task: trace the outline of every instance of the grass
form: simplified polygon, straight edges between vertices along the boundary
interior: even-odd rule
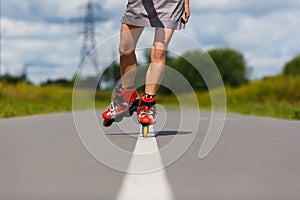
[[[232,112],[250,115],[270,116],[271,117],[291,119],[300,119],[300,77],[288,77],[278,76],[276,77],[272,77],[266,78],[262,80],[254,81],[244,85],[237,88],[225,87],[227,99],[227,111]],[[198,92],[197,94],[199,101],[200,106],[206,108],[210,108],[210,103],[209,94],[205,92],[205,93]]]
[[[40,87],[24,83],[19,83],[15,85],[3,83],[0,83],[0,118],[11,117],[29,115],[43,113],[48,113],[64,111],[70,111],[72,108],[72,101],[71,97],[72,93],[72,88],[65,88],[54,86]]]
[[[227,111],[232,112],[250,115],[256,115],[292,119],[300,119],[300,77],[288,77],[279,76],[262,79],[264,80],[253,81],[237,88],[225,87],[227,99]],[[24,83],[19,83],[15,85],[0,82],[0,118],[20,116],[44,113],[63,112],[72,110],[72,88],[55,86],[37,86]],[[76,109],[84,109],[96,107],[103,108],[107,106],[111,99],[111,91],[104,91],[98,92],[94,95],[88,91],[82,90],[77,93],[77,97],[82,103],[77,104]],[[167,109],[178,108],[178,101],[174,95],[158,95],[158,102],[165,105]],[[198,98],[200,107],[206,109],[210,109],[211,105],[210,98],[210,93],[206,92],[196,92]],[[185,104],[188,105],[193,95],[184,95]],[[219,92],[217,90],[210,92]]]
[[[300,113],[299,105],[293,105],[282,103],[263,104],[253,103],[248,103],[246,104],[229,104],[228,107],[228,111],[233,112],[250,115],[254,115],[265,116],[280,118],[292,119],[296,119],[300,120],[299,112]]]

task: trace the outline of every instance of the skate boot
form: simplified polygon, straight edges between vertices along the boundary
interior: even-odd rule
[[[141,128],[140,135],[138,136],[149,137],[154,137],[155,135],[153,128],[153,124],[157,123],[156,122],[156,95],[151,95],[143,94],[141,97],[139,104],[137,109],[138,121],[142,126]]]
[[[138,95],[137,91],[133,88],[124,88],[120,87],[116,88],[116,95],[114,99],[109,106],[102,114],[103,120],[104,118],[103,124],[106,128],[107,127],[111,126],[113,122],[117,122],[121,121],[124,117],[130,117],[136,110],[139,102]]]

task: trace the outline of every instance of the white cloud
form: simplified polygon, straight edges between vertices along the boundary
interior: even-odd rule
[[[207,48],[212,46],[215,47],[231,47],[240,51],[244,54],[249,66],[254,68],[253,76],[260,77],[270,74],[279,73],[286,62],[293,58],[296,55],[300,53],[299,47],[300,45],[300,29],[299,22],[300,14],[297,9],[280,10],[279,8],[265,13],[262,15],[250,15],[246,13],[238,12],[218,12],[214,11],[210,12],[201,12],[192,13],[191,23],[188,28],[193,29],[193,37]]]
[[[125,0],[104,0],[102,4],[105,9],[110,10],[125,10],[125,8],[127,1]]]
[[[80,50],[82,43],[82,37],[79,36],[78,32],[82,30],[83,24],[78,25],[55,23],[48,23],[45,21],[32,21],[24,19],[15,19],[6,17],[2,17],[2,27],[4,31],[2,34],[2,73],[8,72],[12,74],[20,74],[24,65],[29,63],[31,65],[28,71],[30,80],[31,80],[38,84],[43,78],[45,81],[47,75],[50,77],[56,77],[62,74],[66,75],[71,74],[73,75],[77,69],[80,58],[79,57]],[[98,43],[102,42],[108,37],[119,32],[114,29],[114,21],[110,20],[96,27],[97,33],[96,39]],[[58,73],[56,68],[44,68],[50,66],[61,66],[63,73]],[[52,73],[43,73],[44,69],[48,71],[53,69]],[[39,77],[34,73],[39,73],[44,75]],[[32,70],[33,66],[35,69],[40,68],[40,70]]]
[[[268,15],[261,17],[245,17],[238,20],[238,24],[235,30],[225,37],[227,41],[234,45],[246,48],[265,47],[272,46],[277,48],[275,49],[280,49],[286,47],[282,45],[292,40],[299,43],[296,36],[300,33],[299,21],[300,13],[298,12],[284,11],[286,12],[274,12]]]
[[[288,61],[291,58],[283,57],[269,57],[263,56],[265,57],[260,57],[257,55],[254,56],[256,57],[250,58],[252,57],[248,58],[249,62],[248,61],[249,66],[253,66],[252,67],[255,72],[256,73],[252,74],[252,78],[256,78],[255,79],[264,77],[265,76],[269,76],[276,75],[282,72],[282,66],[280,66],[280,63],[284,63]]]
[[[184,32],[206,47],[232,47],[241,51],[245,56],[250,66],[254,67],[254,76],[259,77],[280,72],[283,64],[300,52],[299,50],[300,42],[299,14],[300,4],[299,0],[268,0],[264,1],[228,0],[196,1],[191,1],[192,15],[191,20]],[[39,81],[48,77],[68,76],[76,70],[79,59],[79,53],[81,45],[81,39],[77,34],[82,28],[82,24],[73,25],[68,22],[70,18],[83,16],[84,10],[78,8],[88,1],[86,0],[11,0],[2,0],[2,66],[8,71],[18,73],[25,63],[32,62],[40,63],[29,69],[32,80]],[[106,17],[110,20],[96,26],[98,32],[97,41],[101,42],[119,32],[120,20],[126,5],[127,0],[98,0],[97,2],[104,8],[105,12],[96,14]],[[42,63],[56,63],[62,67],[47,67]],[[184,45],[181,41],[173,41],[174,43]],[[145,37],[153,37],[145,32]]]
[[[298,36],[300,33],[300,29],[298,20],[300,16],[299,12],[283,11],[278,11],[265,16],[254,18],[256,17],[245,17],[239,20],[239,22],[235,30],[229,33],[225,36],[225,40],[229,45],[239,49],[243,52],[251,52],[252,56],[250,57],[246,57],[250,65],[254,67],[256,76],[259,76],[263,74],[262,72],[263,68],[269,69],[269,74],[272,74],[280,72],[285,63],[296,54],[299,53],[300,40]],[[267,74],[267,70],[263,72]]]
[[[254,0],[250,1],[246,0],[212,0],[208,1],[192,1],[191,4],[193,9],[198,10],[206,10],[211,11],[215,10],[220,11],[234,11],[250,13],[254,13],[254,14],[276,10],[289,9],[297,7],[300,7],[299,1],[295,0],[284,0],[286,1],[278,0],[267,0],[263,1],[259,0]]]
[[[20,20],[15,20],[4,17],[2,19],[2,27],[5,32],[4,31],[3,37],[9,38],[18,37],[16,38],[25,37],[45,38],[54,37],[60,38],[65,37],[70,37],[71,35],[77,28],[73,26],[69,25],[49,24],[45,22],[31,22]]]
[[[66,69],[71,70],[68,67],[72,66],[73,67],[72,71],[76,70],[78,60],[73,57],[78,58],[79,51],[78,53],[77,49],[79,49],[79,45],[70,40],[71,41],[53,41],[51,42],[42,40],[30,39],[26,40],[18,39],[20,40],[9,41],[3,42],[3,52],[2,57],[3,67],[5,67],[5,71],[14,74],[19,74],[22,67],[27,64],[31,66],[41,66],[42,68],[46,66],[54,66],[52,67],[59,66],[66,67]],[[73,50],[76,49],[76,51]]]
[[[65,1],[57,0],[2,0],[2,5],[3,15],[13,19],[25,20],[36,21],[42,21],[46,20],[50,21],[52,20],[57,21],[64,22],[68,23],[71,18],[83,16],[85,11],[84,6],[87,2],[87,0],[63,0]],[[95,13],[97,16],[101,16],[109,18],[113,16],[119,15],[121,9],[125,10],[125,1],[115,0],[101,0],[96,1],[92,1],[96,4],[102,7],[104,9],[95,8]]]
[[[2,73],[8,72],[15,75],[20,74],[24,65],[29,64],[31,65],[28,71],[29,75],[29,79],[36,83],[40,82],[42,78],[46,79],[54,74],[58,75],[58,71],[52,68],[45,69],[45,66],[54,66],[58,65],[65,69],[65,75],[70,73],[72,74],[76,69],[79,59],[73,59],[78,57],[80,46],[79,40],[76,36],[76,27],[53,24],[48,24],[44,22],[34,22],[30,23],[25,21],[15,20],[3,18],[2,25],[5,30],[2,40]],[[45,75],[43,76],[39,76],[34,73],[36,72],[31,70],[31,67],[39,67],[42,69],[38,72]],[[52,73],[43,73],[44,70],[48,71],[53,69]]]
[[[84,4],[87,0],[64,0],[63,2],[59,0],[21,0],[23,1],[15,0],[3,0],[2,3],[3,15],[7,16],[14,19],[21,19],[25,20],[27,19],[35,21],[43,20],[47,18],[67,18],[71,17],[79,11],[79,6]]]

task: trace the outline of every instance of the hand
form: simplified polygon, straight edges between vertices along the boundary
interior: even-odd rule
[[[184,4],[185,16],[185,20],[187,24],[188,22],[191,14],[190,11],[189,0],[184,0]]]

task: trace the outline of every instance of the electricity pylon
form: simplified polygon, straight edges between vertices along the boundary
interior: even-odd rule
[[[92,50],[94,50],[93,56],[92,54],[90,58],[91,59],[95,69],[97,75],[98,71],[98,60],[96,56],[97,55],[95,50],[96,44],[96,40],[95,36],[96,34],[95,29],[95,25],[97,22],[106,21],[107,19],[100,17],[96,17],[95,14],[95,10],[103,11],[101,5],[94,3],[90,0],[86,3],[86,4],[81,7],[85,9],[85,16],[83,17],[74,18],[70,20],[73,23],[83,23],[83,30],[84,31],[80,32],[83,37],[81,50],[80,53],[80,60],[78,68],[84,62],[85,58],[89,55]]]

